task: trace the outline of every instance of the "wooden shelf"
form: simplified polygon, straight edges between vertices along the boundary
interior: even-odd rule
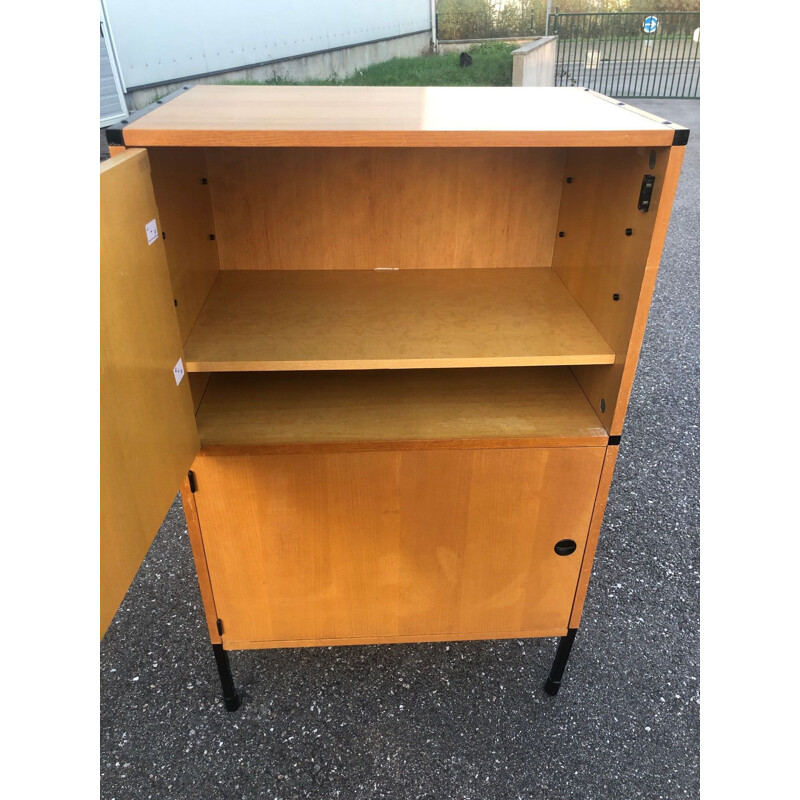
[[[185,344],[186,367],[189,372],[284,370],[388,369],[417,368],[613,364],[614,353],[551,269],[518,269],[346,271],[299,270],[295,271],[221,271]]]
[[[226,373],[212,376],[196,417],[203,452],[220,452],[233,447],[235,452],[293,452],[353,450],[568,446],[606,446],[608,435],[567,367],[543,368],[266,373]]]

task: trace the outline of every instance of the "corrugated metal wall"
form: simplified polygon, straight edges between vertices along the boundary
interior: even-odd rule
[[[100,18],[100,127],[112,124],[126,117],[127,111],[110,49],[108,40],[105,35],[106,26],[101,4]]]
[[[266,62],[430,30],[430,0],[404,0],[396,2],[372,0],[225,0],[105,0],[107,17],[112,30],[124,88],[128,90],[261,64]]]

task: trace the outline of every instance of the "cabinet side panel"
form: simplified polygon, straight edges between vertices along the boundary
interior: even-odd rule
[[[154,189],[163,232],[176,312],[182,339],[185,341],[219,272],[219,259],[215,237],[215,230],[204,148],[152,148],[147,151],[150,158]]]
[[[210,373],[193,372],[188,374],[189,381],[195,414],[196,416],[201,405],[207,389],[211,375]]]
[[[148,244],[147,224],[158,219],[146,151],[128,150],[101,165],[100,335],[101,341],[101,636],[105,631],[147,551],[199,446],[187,377],[177,383],[173,370],[182,353],[162,238],[158,237]]]
[[[682,146],[668,150],[668,158],[661,185],[661,191],[654,195],[657,204],[653,209],[652,232],[649,238],[644,268],[635,304],[635,312],[629,331],[629,338],[625,350],[617,355],[615,364],[608,366],[586,367],[572,367],[573,374],[598,415],[609,430],[610,435],[621,435],[655,288],[660,258],[663,248],[685,150]],[[605,400],[605,413],[600,408],[601,400]]]
[[[188,534],[195,564],[199,587],[210,638],[213,644],[221,643],[221,638],[217,626],[217,614],[205,554],[201,530],[194,498],[188,479],[185,479],[181,485],[181,497],[186,519]]]
[[[352,639],[392,641],[511,636],[566,632],[605,449],[601,447],[503,450],[347,453],[343,454],[224,457],[198,457],[194,464],[198,487],[195,497],[217,611],[225,624],[223,643],[238,648],[249,642],[314,642]],[[578,549],[570,556],[555,555],[554,544],[564,538],[574,539]]]
[[[576,149],[568,152],[565,168],[565,183],[557,229],[564,234],[556,239],[552,268],[615,352],[615,365],[596,370],[577,368],[573,371],[597,414],[609,430],[621,428],[621,417],[617,412],[621,384],[628,371],[625,366],[632,355],[634,367],[638,351],[631,353],[631,341],[639,325],[646,320],[655,276],[646,274],[652,247],[663,213],[669,216],[672,200],[669,184],[673,148],[646,148]],[[638,209],[642,181],[646,174],[656,177],[648,211]]]
[[[543,267],[551,265],[564,159],[563,149],[485,148],[337,148],[215,148],[207,151],[221,269],[321,269]]]
[[[619,447],[610,445],[607,449],[602,469],[586,545],[583,556],[576,593],[570,618],[569,627],[574,629],[579,626],[581,618],[603,521]]]

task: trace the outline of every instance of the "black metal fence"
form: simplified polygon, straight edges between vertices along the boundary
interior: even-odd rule
[[[614,97],[659,98],[699,98],[700,58],[699,32],[700,13],[676,12],[626,13],[576,13],[551,15],[549,32],[558,36],[556,86],[583,86]]]

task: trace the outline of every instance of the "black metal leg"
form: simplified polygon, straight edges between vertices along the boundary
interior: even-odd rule
[[[221,682],[224,702],[227,711],[231,712],[237,710],[240,705],[240,699],[234,685],[228,655],[221,644],[213,644],[214,654]]]
[[[549,695],[554,696],[558,693],[563,675],[574,640],[578,629],[568,629],[568,634],[560,639],[554,661],[548,678],[545,684],[545,690]]]

